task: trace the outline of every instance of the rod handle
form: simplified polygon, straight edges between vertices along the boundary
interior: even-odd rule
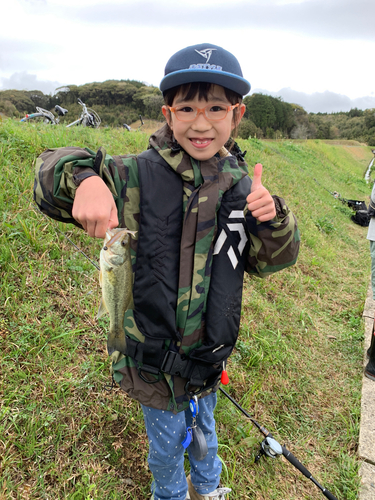
[[[293,465],[304,475],[309,479],[311,479],[311,474],[299,461],[285,446],[282,446],[283,454],[284,457]]]
[[[323,494],[330,500],[337,500],[337,499],[331,492],[326,489],[322,490]]]
[[[322,492],[328,500],[338,500],[330,491],[326,489],[317,482],[312,476],[312,475],[299,461],[286,447],[282,446],[283,456],[293,465],[306,477],[312,481]]]

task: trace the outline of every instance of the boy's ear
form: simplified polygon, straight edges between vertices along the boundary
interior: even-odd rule
[[[239,116],[237,116],[237,120],[236,126],[238,126],[246,110],[246,105],[242,103],[241,104],[239,108]]]
[[[236,114],[233,114],[232,130],[236,128],[239,124],[246,110],[246,108],[245,104],[241,103]]]
[[[171,113],[167,106],[165,105],[163,105],[162,108],[162,112],[164,116],[166,119],[167,123],[172,130],[172,126]]]

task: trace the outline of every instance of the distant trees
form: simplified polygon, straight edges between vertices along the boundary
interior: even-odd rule
[[[309,136],[309,128],[306,124],[300,123],[295,126],[291,132],[290,137],[293,139],[307,139]]]
[[[130,124],[139,119],[139,115],[150,119],[163,120],[161,109],[164,102],[159,88],[134,80],[109,80],[100,83],[94,82],[79,86],[71,85],[58,89],[55,95],[46,95],[39,91],[24,91],[12,90],[0,91],[0,113],[16,118],[35,111],[36,105],[51,111],[57,103],[69,110],[69,118],[79,115],[81,109],[77,102],[80,97],[89,107],[93,107],[101,116],[103,124],[114,126],[121,126],[125,123]],[[244,98],[246,112],[238,128],[238,136],[246,139],[250,137],[278,139],[284,138],[301,139],[353,139],[375,146],[375,109],[361,110],[355,107],[348,112],[334,113],[309,113],[298,104],[284,102],[281,97],[275,97],[256,93]]]
[[[75,85],[69,85],[57,90],[54,96],[46,95],[39,91],[20,91],[14,90],[0,91],[0,113],[16,118],[35,111],[36,106],[51,110],[58,104],[69,109],[69,116],[79,115],[81,109],[77,102],[79,98],[89,106],[95,109],[101,116],[103,123],[114,126],[121,126],[125,123],[131,123],[139,119],[139,115],[158,120],[162,120],[161,106],[164,102],[161,91],[157,88],[134,80],[109,80],[101,83],[95,82],[79,86]]]
[[[42,92],[38,91],[5,90],[0,92],[0,112],[2,112],[8,116],[18,117],[22,114],[34,112],[36,106],[43,107],[41,103],[48,105],[48,96],[45,96]]]
[[[370,129],[375,127],[375,109],[368,109],[363,112],[365,124],[366,128]]]
[[[243,138],[254,137],[276,138],[287,137],[294,139],[354,139],[375,146],[375,109],[363,111],[357,108],[353,108],[349,112],[333,113],[307,113],[300,105],[292,103],[284,103],[283,99],[261,94],[255,94],[245,97],[244,102],[247,108],[243,120],[239,128],[239,136]]]
[[[100,83],[95,82],[80,86],[72,85],[65,87],[62,91],[57,93],[56,97],[64,104],[68,105],[77,102],[78,97],[85,102],[89,102],[90,106],[99,105],[109,106],[124,105],[128,105],[133,104],[135,95],[136,95],[139,89],[148,88],[140,82],[129,81],[119,80],[121,81],[111,80]]]
[[[281,99],[266,95],[256,93],[244,98],[244,103],[246,106],[246,111],[244,117],[244,123],[239,130],[240,137],[245,137],[248,131],[252,131],[254,135],[272,138],[276,136],[283,137],[287,137],[295,124],[294,119],[292,106]]]
[[[352,108],[348,113],[348,115],[350,118],[355,117],[359,117],[363,116],[364,112],[363,111],[358,109],[359,108]]]
[[[104,121],[106,116],[106,123],[115,126],[120,126],[124,123],[130,123],[138,119],[139,115],[144,115],[151,119],[162,119],[161,107],[163,103],[162,93],[158,88],[151,86],[132,80],[110,80],[100,83],[91,83],[80,86],[70,85],[67,87],[71,90],[64,89],[54,97],[63,106],[74,108],[77,101],[78,97],[88,105],[96,109]]]
[[[366,131],[365,138],[367,143],[371,146],[375,146],[375,109],[368,109],[364,111],[364,117],[365,125],[367,130]]]
[[[263,138],[263,133],[262,129],[258,128],[251,119],[243,118],[239,125],[237,133],[240,138],[247,139],[252,137],[252,138],[256,137],[257,138]]]
[[[162,105],[164,104],[164,100],[161,92],[158,88],[154,87],[141,87],[136,93],[133,97],[134,102],[137,108],[141,110],[141,114],[147,115],[150,119],[157,119],[161,120],[163,116],[161,110]]]
[[[290,133],[290,137],[294,139],[308,139],[316,137],[317,131],[315,124],[311,122],[309,114],[305,111],[303,107],[297,104],[291,104],[293,111],[294,120],[295,124],[293,128]]]
[[[325,113],[309,114],[309,121],[316,126],[316,133],[315,137],[319,139],[338,139],[336,138],[356,140],[374,146],[375,144],[375,109],[362,111],[355,108],[347,112],[335,113],[329,114]]]

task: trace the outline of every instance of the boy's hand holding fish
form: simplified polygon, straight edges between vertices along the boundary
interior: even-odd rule
[[[113,196],[103,180],[98,176],[91,176],[84,180],[77,189],[72,210],[72,214],[75,220],[80,223],[89,236],[99,238],[105,238],[106,230],[117,227],[119,223],[117,213],[117,208],[115,204]]]

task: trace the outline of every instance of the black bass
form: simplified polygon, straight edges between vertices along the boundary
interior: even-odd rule
[[[114,355],[115,359],[119,353],[124,353],[126,348],[126,342],[125,333],[123,325],[125,312],[133,306],[132,285],[133,287],[133,275],[130,252],[130,235],[134,236],[136,232],[123,228],[107,229],[102,249],[100,253],[100,273],[99,280],[102,291],[102,298],[97,317],[97,319],[108,312],[110,317],[110,327],[107,342],[107,348],[109,356]]]

